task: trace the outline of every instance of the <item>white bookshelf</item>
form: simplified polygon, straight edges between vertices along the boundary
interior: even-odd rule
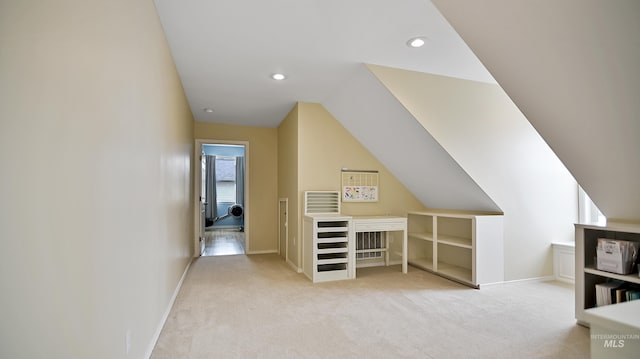
[[[575,224],[575,316],[579,324],[590,326],[591,318],[588,313],[589,309],[596,308],[596,285],[612,280],[619,280],[631,285],[640,285],[640,278],[637,269],[626,275],[598,270],[596,266],[596,250],[598,238],[634,241],[640,242],[640,224],[622,224],[610,223],[606,226]]]
[[[458,212],[434,211],[432,212],[409,212],[408,217],[408,258],[409,264],[473,287],[479,288],[481,284],[495,283],[504,281],[503,256],[503,216],[499,214],[485,214]]]

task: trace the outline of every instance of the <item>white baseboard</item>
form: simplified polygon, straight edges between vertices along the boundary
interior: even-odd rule
[[[167,308],[161,319],[159,324],[152,338],[147,351],[144,358],[150,358],[153,351],[168,317],[176,299],[188,271],[193,261],[193,257],[188,263],[178,283],[170,300]]]
[[[565,283],[575,285],[575,280],[565,278],[561,277],[554,277],[554,280]]]
[[[269,254],[278,253],[278,251],[276,250],[264,250],[262,251],[252,251],[246,252],[247,255],[262,254]]]
[[[295,264],[288,259],[286,261],[289,266],[295,271],[298,273],[302,273],[302,268],[300,268]]]
[[[491,283],[485,283],[481,285],[482,287],[487,286],[494,285],[511,284],[527,282],[539,282],[552,281],[556,278],[552,275],[549,276],[538,277],[512,280],[499,282]]]

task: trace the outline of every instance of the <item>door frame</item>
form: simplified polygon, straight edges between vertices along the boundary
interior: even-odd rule
[[[194,257],[200,257],[200,240],[199,236],[200,230],[200,207],[201,181],[202,176],[200,167],[201,163],[200,157],[203,145],[214,145],[219,144],[244,146],[245,161],[244,196],[244,205],[243,205],[245,244],[245,254],[249,253],[248,248],[250,248],[250,227],[249,223],[250,217],[249,215],[250,201],[249,185],[250,179],[249,171],[250,155],[249,141],[218,140],[212,139],[195,139],[194,156],[194,193],[193,200],[194,222]]]
[[[289,257],[288,252],[288,240],[289,226],[288,228],[289,220],[289,207],[288,198],[279,198],[278,205],[278,255],[282,255],[281,251],[282,235],[283,235],[280,230],[282,225],[280,225],[282,220],[281,215],[281,211],[280,209],[282,204],[284,203],[285,209],[285,221],[284,225],[285,229],[284,237],[285,249],[285,254],[284,258],[287,262]]]

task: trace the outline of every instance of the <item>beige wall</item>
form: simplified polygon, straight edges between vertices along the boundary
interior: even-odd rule
[[[297,236],[299,249],[301,241],[302,218],[304,214],[304,191],[313,190],[341,190],[341,168],[367,170],[378,170],[380,182],[379,201],[374,203],[342,203],[342,213],[349,215],[399,215],[404,216],[408,211],[425,209],[424,207],[412,194],[321,105],[316,103],[298,103],[298,169],[297,173],[298,181],[298,209],[299,215],[297,219],[298,231]]]
[[[194,122],[194,137],[198,139],[236,141],[245,141],[249,143],[247,150],[247,177],[249,189],[245,205],[248,216],[248,222],[247,233],[249,237],[247,253],[277,252],[278,218],[278,183],[277,162],[278,156],[277,129]]]
[[[299,261],[301,248],[298,244],[298,239],[300,234],[298,223],[299,213],[298,178],[299,174],[298,167],[298,111],[299,106],[297,103],[278,127],[278,192],[279,198],[288,198],[288,240],[287,261],[293,266],[297,268]]]
[[[144,358],[192,253],[191,160],[193,150],[192,117],[152,1],[86,1],[72,0],[49,2],[23,0],[2,2],[0,6],[0,221],[0,318],[0,358],[125,358],[127,335],[129,339],[129,358]]]
[[[341,190],[341,171],[343,167],[354,170],[378,170],[380,183],[379,190],[379,201],[372,203],[342,203],[342,213],[350,215],[405,215],[409,211],[423,209],[423,205],[364,147],[320,104],[314,103],[300,103],[299,109],[299,187],[301,200],[304,191],[313,190]]]
[[[370,65],[371,70],[406,108],[498,205],[505,212],[505,280],[511,280],[549,276],[553,274],[551,241],[569,241],[573,239],[573,225],[577,220],[577,183],[553,152],[500,87],[496,85]]]

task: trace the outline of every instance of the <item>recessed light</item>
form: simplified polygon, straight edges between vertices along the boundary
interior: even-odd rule
[[[213,109],[209,108],[204,108],[204,110],[203,108],[204,112],[209,113],[213,113],[214,111]]]
[[[285,80],[286,78],[287,77],[283,74],[279,73],[275,73],[271,75],[271,78],[278,81]]]
[[[424,37],[416,37],[409,39],[407,42],[407,46],[414,48],[418,48],[423,46],[425,44],[426,40],[426,38]]]

